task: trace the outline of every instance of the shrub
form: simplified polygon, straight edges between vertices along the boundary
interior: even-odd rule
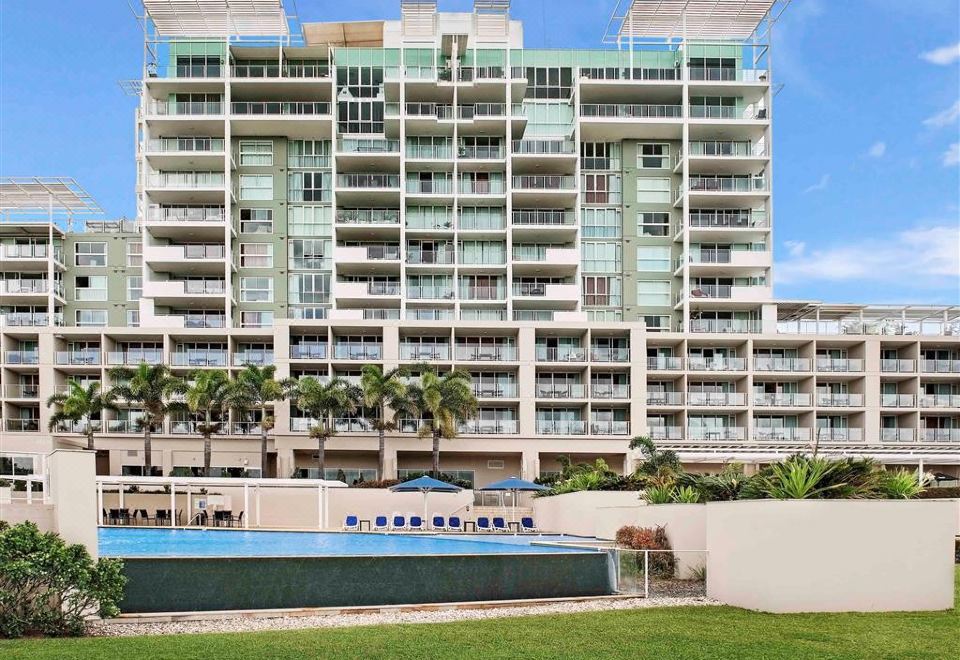
[[[41,533],[34,523],[26,522],[0,530],[0,636],[17,637],[27,634],[37,634],[54,636],[79,635],[85,631],[85,616],[95,612],[105,618],[119,613],[118,603],[122,596],[125,578],[122,574],[122,561],[114,559],[100,559],[94,562],[83,545],[68,545],[55,533]]]
[[[910,499],[915,498],[925,490],[925,486],[918,478],[917,473],[903,469],[885,472],[880,488],[883,496],[890,499]]]
[[[691,486],[674,487],[671,498],[674,503],[694,504],[699,502],[701,498],[701,493],[695,488]]]
[[[927,488],[916,496],[921,499],[932,498],[960,498],[960,487],[935,487],[931,488]]]
[[[398,484],[401,482],[396,479],[384,479],[382,480],[362,481],[358,481],[351,486],[355,488],[388,488]]]
[[[642,498],[649,504],[666,504],[673,501],[674,489],[672,486],[660,485],[654,485],[646,488],[642,493]]]
[[[651,528],[644,528],[633,526],[623,526],[617,532],[615,538],[618,547],[634,550],[644,550],[667,551],[665,552],[649,552],[649,569],[651,577],[668,578],[673,578],[675,574],[675,560],[670,543],[667,537],[665,527],[659,526]],[[636,553],[636,568],[642,571],[644,563],[644,553]]]

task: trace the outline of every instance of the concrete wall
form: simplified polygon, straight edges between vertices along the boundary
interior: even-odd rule
[[[600,507],[628,507],[639,506],[639,494],[635,491],[583,491],[556,496],[533,498],[534,517],[539,529],[549,532],[591,537],[597,535],[596,521]]]
[[[0,519],[12,525],[28,521],[34,522],[42,532],[48,532],[55,531],[54,509],[52,505],[47,505],[35,503],[29,504],[23,501],[15,501],[13,502],[0,504]]]
[[[707,595],[731,605],[773,612],[834,611],[900,611],[941,610],[953,607],[954,572],[953,551],[956,511],[953,503],[942,501],[892,501],[886,500],[720,502],[707,504]]]

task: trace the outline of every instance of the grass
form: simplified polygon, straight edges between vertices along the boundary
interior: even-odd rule
[[[775,615],[751,612],[729,607],[692,607],[543,616],[442,624],[414,624],[336,629],[154,637],[55,639],[0,642],[0,656],[6,660],[109,658],[165,660],[334,657],[343,658],[572,658],[756,658],[872,658],[956,658],[960,642],[960,566],[955,581],[956,606],[952,611],[930,613],[834,614]]]

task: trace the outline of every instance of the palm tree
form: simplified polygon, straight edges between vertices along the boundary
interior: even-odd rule
[[[319,478],[324,478],[325,462],[325,441],[336,433],[331,420],[336,417],[353,414],[361,405],[361,396],[359,389],[338,376],[323,384],[315,378],[307,376],[295,381],[289,381],[291,388],[290,396],[298,407],[316,422],[309,430],[309,435],[318,441],[318,464]]]
[[[426,365],[421,373],[420,383],[409,386],[410,397],[413,407],[421,413],[428,413],[432,419],[420,431],[421,437],[432,437],[432,473],[435,478],[439,478],[440,438],[452,439],[457,436],[460,424],[471,418],[477,412],[478,402],[473,393],[472,382],[469,373],[455,369],[439,376],[432,366]]]
[[[93,417],[101,413],[105,409],[114,411],[118,409],[115,403],[115,396],[111,390],[101,392],[101,386],[99,382],[91,382],[86,388],[71,378],[68,382],[69,392],[51,395],[47,401],[47,407],[58,406],[58,410],[52,414],[47,428],[52,431],[63,422],[83,422],[83,432],[87,438],[87,450],[95,450],[94,436],[96,428],[93,423]]]
[[[276,368],[273,364],[263,367],[248,364],[236,377],[231,395],[231,405],[241,410],[258,410],[260,414],[261,446],[261,477],[267,477],[268,445],[268,431],[274,428],[275,418],[271,411],[272,404],[283,399],[286,393],[284,384],[275,379]]]
[[[197,428],[204,440],[204,476],[211,476],[212,441],[211,436],[223,426],[222,417],[229,409],[233,386],[225,370],[217,369],[213,370],[199,370],[191,374],[192,383],[188,387],[185,393],[185,401],[190,412],[203,415],[203,421],[198,424]],[[221,418],[214,420],[215,414]]]
[[[152,452],[151,441],[152,429],[157,423],[162,424],[168,414],[185,409],[183,402],[172,399],[177,395],[185,392],[187,386],[181,378],[174,376],[166,365],[141,363],[134,369],[123,367],[115,367],[108,372],[112,380],[117,383],[111,391],[115,398],[125,400],[142,408],[143,414],[139,421],[144,434],[144,474],[148,476],[152,473]]]
[[[385,473],[385,432],[397,429],[397,419],[411,409],[407,393],[407,386],[403,379],[407,372],[401,368],[395,368],[385,372],[378,364],[367,364],[362,368],[360,385],[362,392],[363,404],[370,413],[367,418],[371,425],[379,434],[378,459],[379,478],[383,480]],[[393,410],[393,419],[386,418],[386,408]]]

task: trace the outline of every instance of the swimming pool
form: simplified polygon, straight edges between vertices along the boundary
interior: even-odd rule
[[[532,553],[562,553],[582,550],[540,544],[576,540],[571,537],[556,535],[450,535],[258,531],[228,530],[146,529],[105,527],[100,529],[98,543],[101,556],[113,557],[284,557],[359,556],[474,555]]]
[[[585,539],[552,535],[458,535],[301,532],[226,530],[102,528],[98,531],[100,556],[121,558],[127,581],[120,611],[134,613],[344,607],[590,596],[612,594],[614,573],[607,552],[548,544],[552,542],[581,542]]]

